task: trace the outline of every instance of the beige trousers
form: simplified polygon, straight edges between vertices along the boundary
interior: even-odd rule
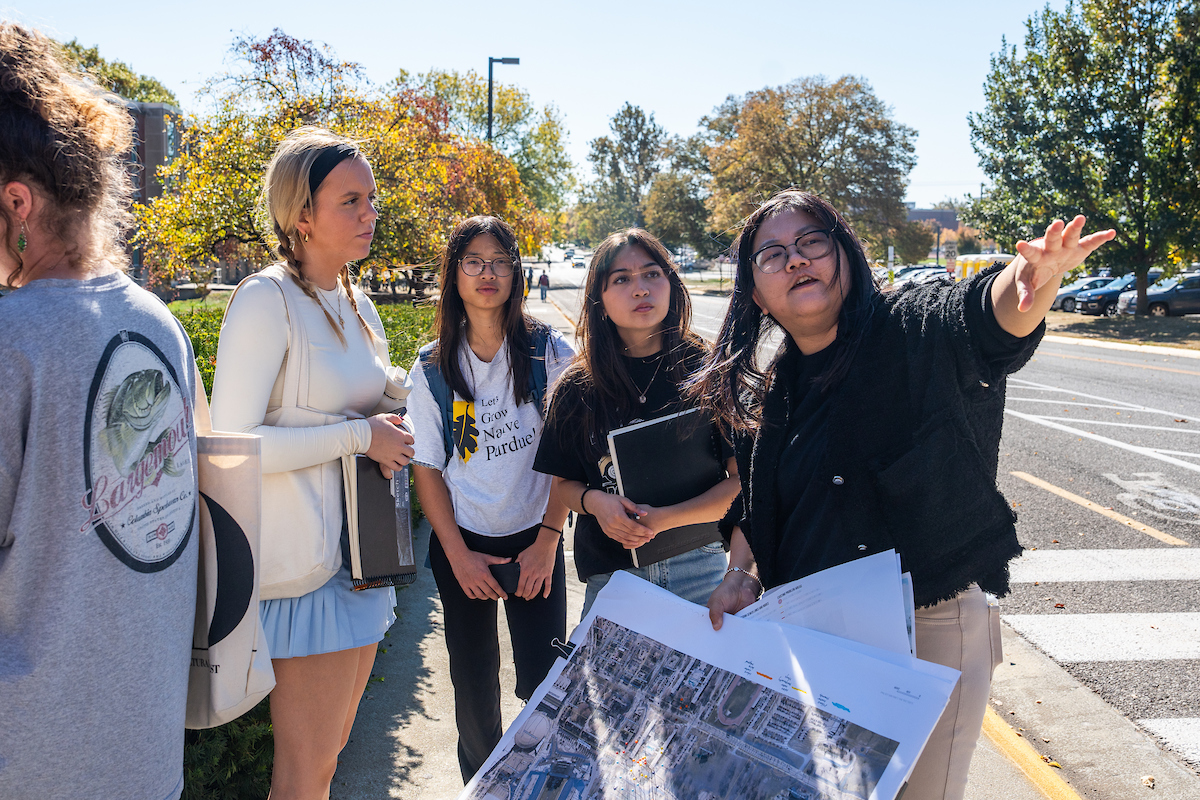
[[[962,800],[965,793],[971,759],[975,750],[988,700],[993,671],[1002,659],[998,606],[989,606],[987,597],[977,586],[973,585],[954,598],[916,611],[916,657],[959,670],[962,676],[913,770],[902,800]]]

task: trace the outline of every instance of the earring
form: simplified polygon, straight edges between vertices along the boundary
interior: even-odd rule
[[[303,234],[303,241],[306,243],[310,242],[309,241],[309,236],[307,233]]]
[[[17,251],[23,253],[26,249],[27,245],[26,224],[24,220],[22,220],[17,242]]]

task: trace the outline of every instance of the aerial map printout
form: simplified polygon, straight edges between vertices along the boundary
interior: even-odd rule
[[[952,691],[959,673],[898,654],[790,625],[728,617],[721,631],[713,632],[706,611],[641,580],[618,571],[572,637],[575,649],[569,659],[559,661],[460,798],[475,800],[584,800],[588,798],[635,800],[791,800],[895,798]]]

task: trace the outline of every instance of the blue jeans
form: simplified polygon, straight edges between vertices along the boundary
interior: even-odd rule
[[[548,288],[547,286],[542,285],[539,286],[540,292],[540,298],[542,302],[546,301]]]
[[[649,581],[688,601],[702,605],[706,604],[710,595],[721,582],[728,565],[728,559],[721,542],[716,542],[644,567],[630,567],[623,571]],[[612,577],[612,573],[592,575],[587,581],[582,617],[586,617],[596,597]]]

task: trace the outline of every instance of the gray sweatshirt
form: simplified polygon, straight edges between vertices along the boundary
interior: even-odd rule
[[[196,449],[191,410],[196,391],[190,342],[162,302],[119,272],[87,281],[39,280],[0,299],[0,798],[176,798],[181,794],[184,721],[197,572]]]

